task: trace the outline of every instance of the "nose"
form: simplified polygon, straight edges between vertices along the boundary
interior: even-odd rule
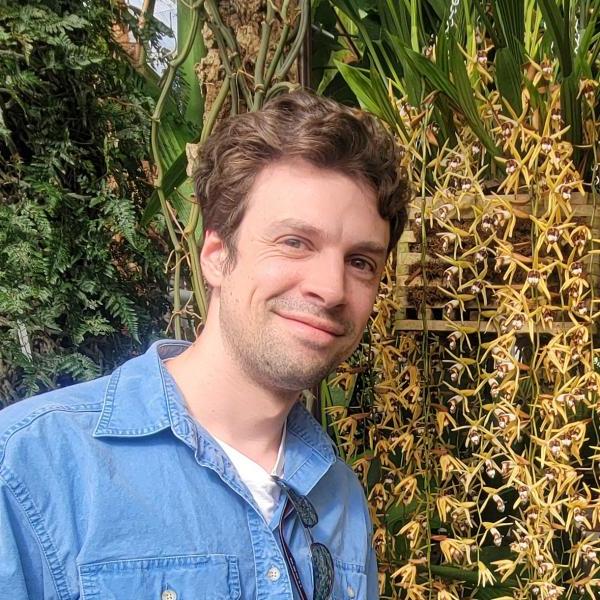
[[[336,308],[344,304],[346,299],[345,259],[333,253],[322,253],[307,263],[302,282],[301,288],[303,295],[313,303],[328,309]]]

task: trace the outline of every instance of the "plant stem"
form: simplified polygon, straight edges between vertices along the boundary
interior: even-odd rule
[[[167,100],[171,92],[171,87],[177,70],[185,60],[191,49],[198,29],[200,10],[203,0],[199,0],[192,5],[192,23],[189,30],[189,34],[178,55],[170,62],[152,118],[151,137],[151,155],[156,168],[156,175],[154,184],[157,191],[168,231],[175,253],[174,294],[174,312],[175,334],[178,340],[182,336],[181,322],[181,304],[180,283],[181,273],[180,264],[182,256],[182,248],[175,231],[173,222],[168,209],[167,199],[163,189],[164,177],[164,166],[159,145],[158,133],[161,119]]]
[[[262,23],[261,32],[261,41],[255,65],[254,88],[255,95],[252,109],[257,110],[262,105],[261,101],[265,91],[265,76],[264,78],[266,56],[268,52],[271,36],[272,25],[274,16],[274,8],[271,0],[267,0],[267,9],[266,16]]]
[[[287,43],[290,30],[290,25],[287,19],[287,15],[289,0],[284,0],[281,11],[281,17],[284,24],[282,29],[280,38],[266,75],[264,83],[264,90],[268,89],[271,84],[276,68],[281,56],[284,47]]]
[[[196,197],[196,202],[193,204],[188,222],[182,234],[190,260],[190,268],[192,283],[192,287],[197,306],[202,320],[205,321],[208,307],[207,296],[202,274],[199,258],[199,244],[196,235],[197,226],[200,216],[201,199]],[[202,131],[200,143],[204,142],[213,130],[215,123],[229,91],[231,78],[226,77],[212,106]]]
[[[215,0],[205,0],[206,11],[210,18],[212,24],[211,28],[215,36],[219,50],[221,60],[227,76],[231,77],[235,77],[235,81],[232,85],[239,85],[247,107],[253,106],[252,96],[244,77],[239,50],[236,39],[231,29],[224,24],[222,20]],[[231,59],[235,68],[235,72],[229,57],[228,49],[231,51]]]
[[[302,3],[300,7],[300,20],[298,30],[289,52],[281,67],[277,69],[275,77],[281,82],[286,76],[289,70],[295,61],[299,53],[305,37],[306,32],[310,19],[310,0],[302,0]]]

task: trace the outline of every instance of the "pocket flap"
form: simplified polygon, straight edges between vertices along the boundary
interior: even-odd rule
[[[145,558],[91,563],[80,566],[79,570],[82,592],[82,600],[228,600],[240,598],[240,584],[237,558],[231,555],[211,554]]]

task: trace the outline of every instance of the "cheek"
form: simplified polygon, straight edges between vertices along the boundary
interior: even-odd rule
[[[260,306],[274,297],[285,295],[294,288],[301,276],[296,265],[291,265],[282,261],[271,260],[262,262],[255,262],[252,267],[236,273],[229,289],[231,295],[237,296],[237,300],[251,310],[251,306]]]
[[[379,280],[375,286],[373,283],[357,282],[352,291],[352,300],[353,298],[356,313],[362,315],[366,318],[371,314],[377,295],[379,288]]]
[[[351,291],[350,302],[353,318],[357,327],[357,333],[360,329],[361,334],[372,312],[377,293],[378,287],[374,290],[370,287],[367,289],[364,287]]]
[[[255,265],[251,276],[258,291],[262,289],[266,292],[275,292],[278,290],[283,290],[288,289],[300,281],[302,276],[302,271],[300,265],[292,264],[288,261],[269,260],[264,263]]]

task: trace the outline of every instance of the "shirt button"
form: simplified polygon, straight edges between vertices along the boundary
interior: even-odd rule
[[[163,591],[161,596],[161,600],[177,600],[177,593],[173,590],[168,589],[168,590]]]
[[[355,592],[353,588],[349,585],[347,588],[347,594],[349,599],[353,599],[355,596]]]
[[[277,567],[273,566],[268,570],[267,574],[267,578],[271,581],[273,582],[278,580],[279,579],[281,574],[279,569]]]

